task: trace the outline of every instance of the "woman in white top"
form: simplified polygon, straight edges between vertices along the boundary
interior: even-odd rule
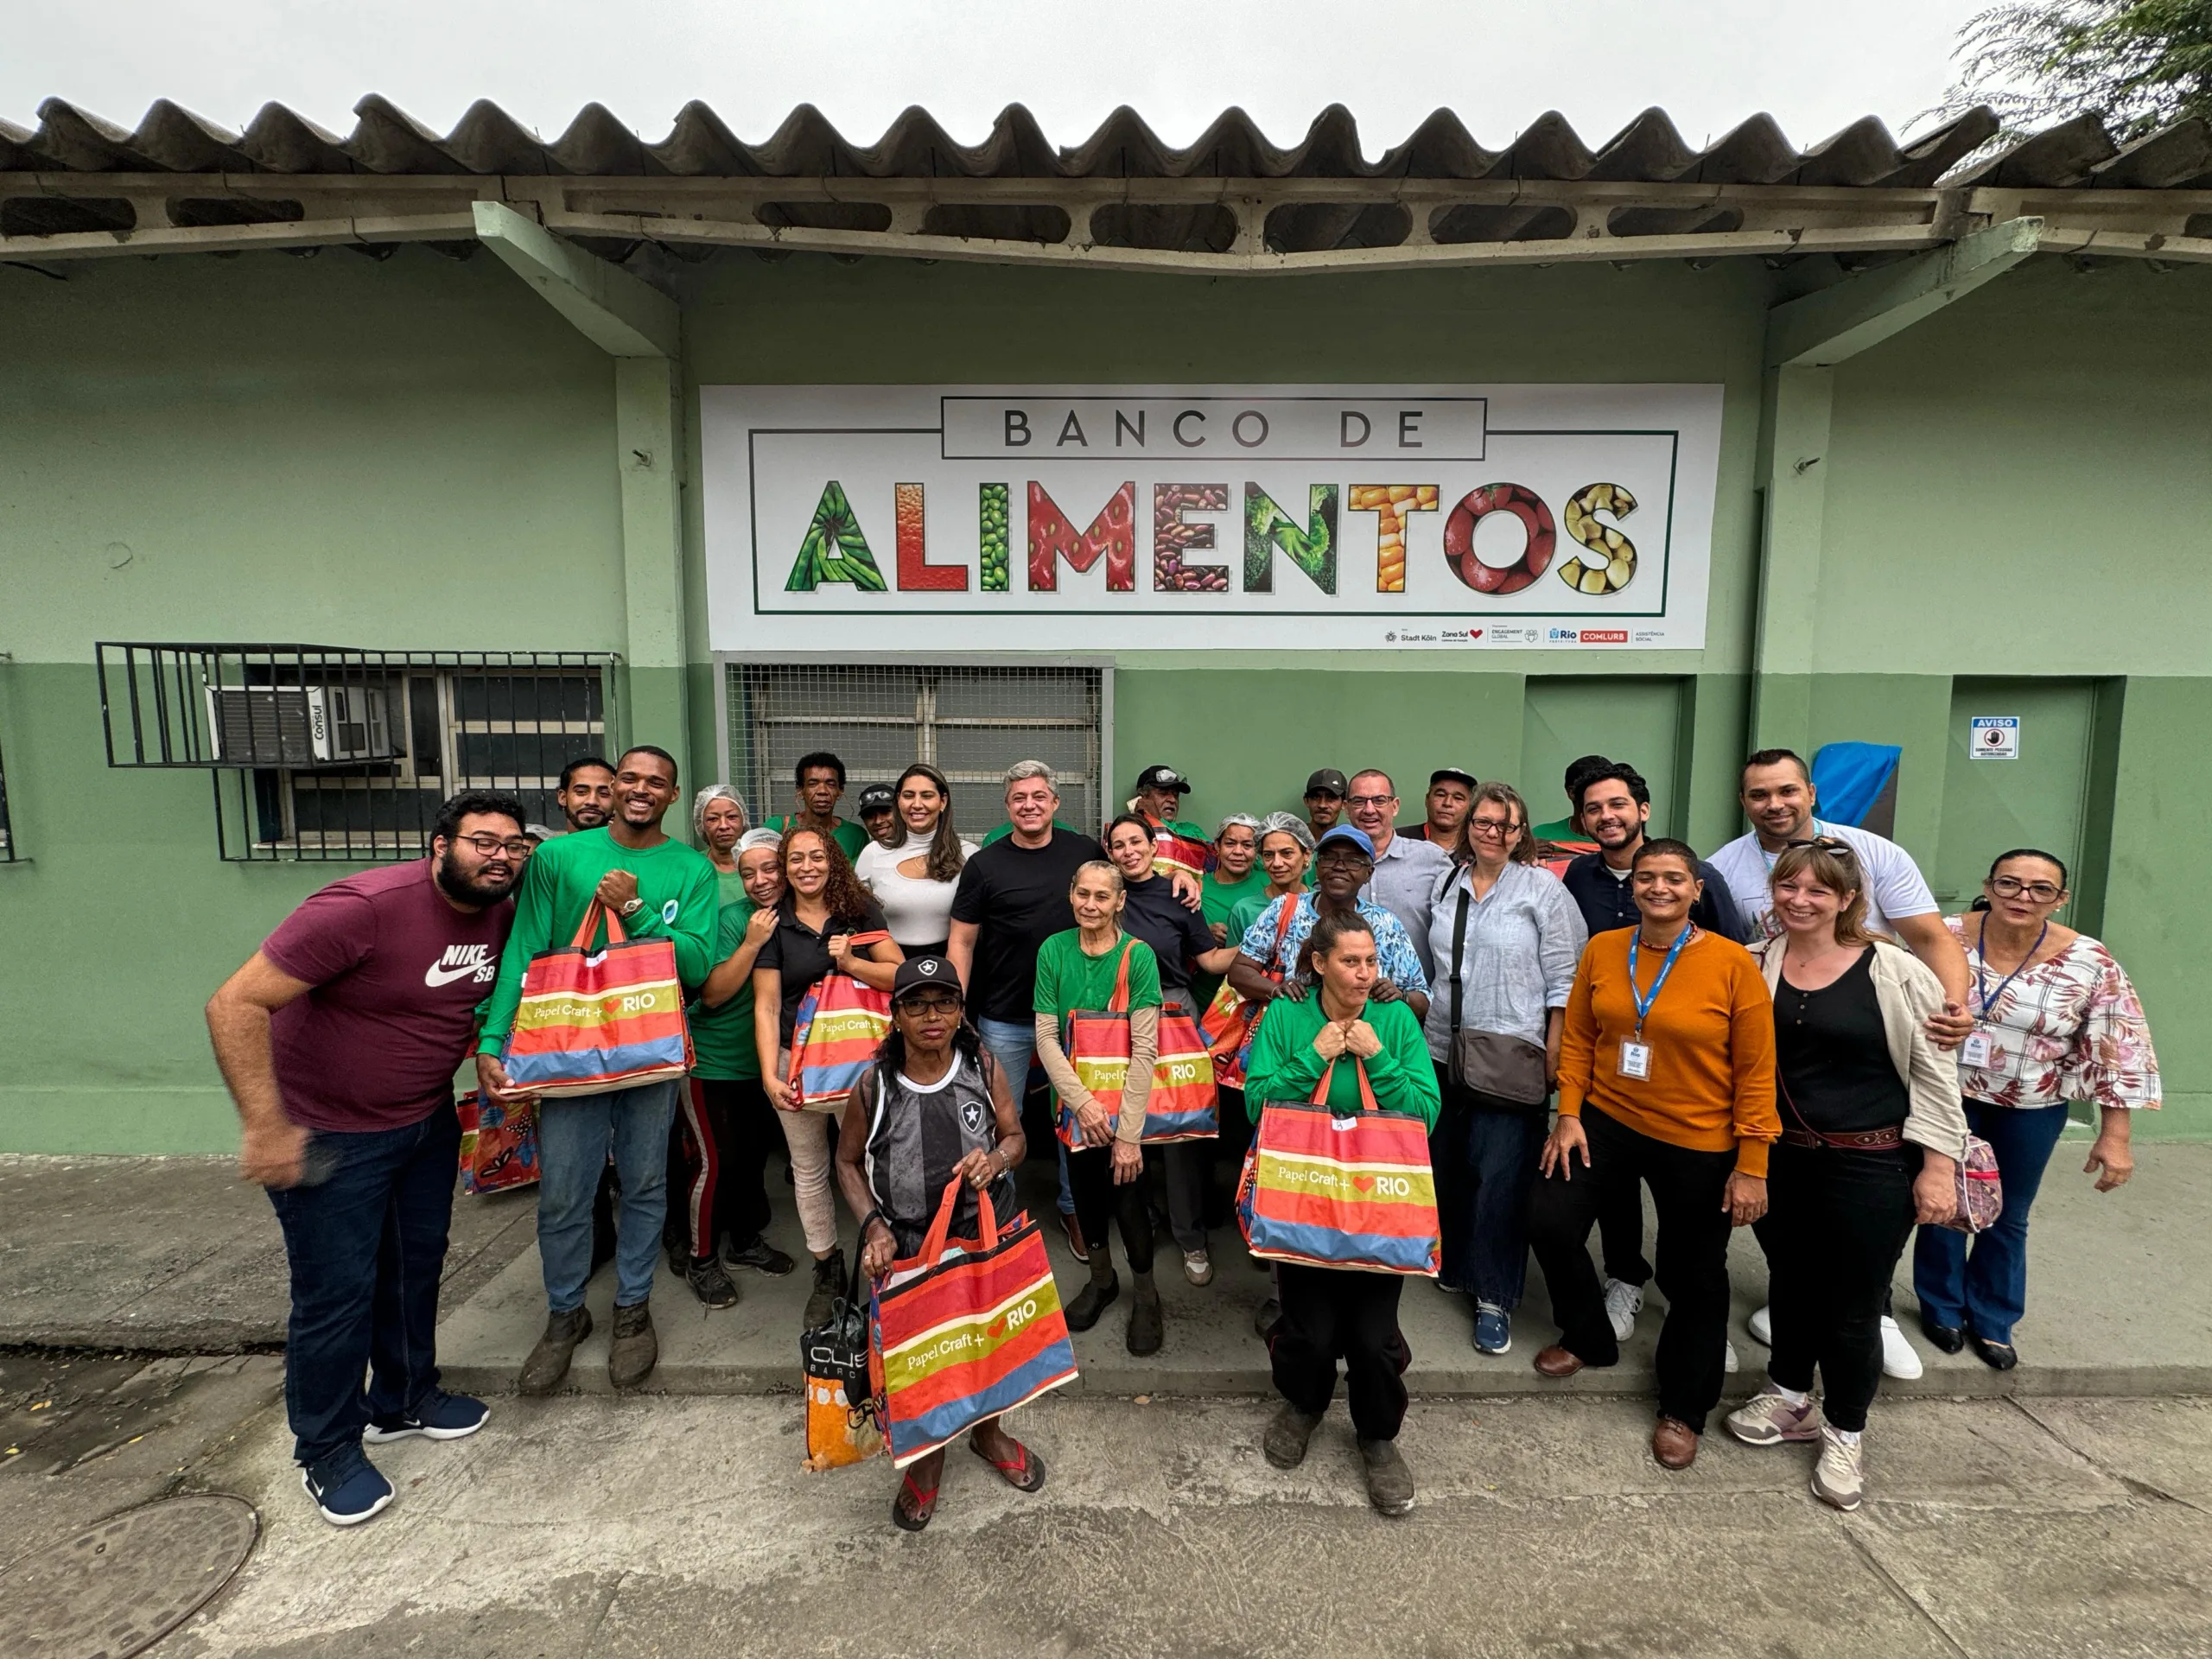
[[[2046,851],[2018,848],[1998,856],[1982,888],[1986,907],[1947,922],[1967,952],[1974,1030],[1956,1052],[1968,1123],[1994,1150],[2004,1193],[1998,1222],[1972,1240],[1951,1230],[1922,1227],[1915,1246],[1914,1280],[1923,1330],[1939,1348],[1954,1354],[1967,1344],[1993,1369],[2009,1371],[2018,1362],[2012,1329],[2025,1307],[2028,1214],[2074,1100],[2096,1106],[2101,1122],[2083,1168],[2101,1193],[2120,1187],[2133,1173],[2132,1114],[2161,1104],[2160,1076],[2141,1003],[2126,973],[2101,942],[2050,919],[2070,897],[2063,861]]]
[[[895,783],[896,809],[906,832],[902,844],[891,848],[872,842],[855,860],[855,873],[882,907],[891,935],[908,959],[945,954],[952,903],[962,868],[978,847],[956,835],[951,819],[950,786],[943,774],[931,766],[918,763],[906,767]]]

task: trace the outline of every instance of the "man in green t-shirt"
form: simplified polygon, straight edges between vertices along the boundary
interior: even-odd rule
[[[537,1228],[550,1313],[546,1331],[522,1368],[517,1388],[526,1395],[549,1393],[565,1377],[575,1347],[593,1328],[582,1300],[590,1269],[593,1197],[611,1150],[620,1183],[616,1300],[608,1375],[616,1388],[633,1388],[651,1372],[658,1354],[648,1304],[667,1212],[667,1143],[679,1084],[663,1081],[598,1093],[543,1098],[539,1102],[540,1186]],[[632,938],[667,938],[673,944],[679,979],[688,987],[704,983],[712,963],[718,906],[716,872],[703,854],[667,836],[660,825],[677,794],[677,763],[664,750],[641,745],[620,756],[615,770],[613,815],[606,827],[551,839],[533,854],[518,894],[514,923],[487,1007],[476,1060],[480,1090],[502,1103],[532,1098],[512,1085],[501,1058],[514,1024],[526,967],[533,955],[569,944],[595,899]]]
[[[794,772],[798,811],[791,815],[767,817],[763,827],[781,832],[792,826],[811,828],[830,836],[844,853],[849,861],[856,860],[869,841],[865,828],[858,823],[840,818],[836,812],[846,788],[847,776],[844,764],[836,753],[825,751],[807,753],[796,763]]]

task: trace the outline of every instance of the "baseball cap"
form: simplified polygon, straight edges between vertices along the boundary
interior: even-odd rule
[[[944,957],[925,956],[903,961],[896,973],[891,999],[895,1003],[915,991],[925,988],[946,988],[964,1002],[964,995],[959,977],[952,964]]]
[[[1471,790],[1479,786],[1479,779],[1471,772],[1460,768],[1447,766],[1433,771],[1428,782],[1432,787],[1443,781],[1456,781],[1463,784]]]
[[[1188,792],[1192,788],[1188,780],[1173,767],[1163,765],[1154,765],[1147,767],[1139,774],[1134,786],[1136,790],[1156,789],[1169,791],[1179,794]]]
[[[1308,796],[1322,793],[1331,793],[1341,798],[1348,795],[1349,788],[1346,776],[1338,770],[1325,768],[1313,772],[1306,782],[1304,793]]]
[[[1364,832],[1351,825],[1338,824],[1324,832],[1316,843],[1317,851],[1332,842],[1349,842],[1371,861],[1375,855],[1372,840]]]
[[[874,813],[895,810],[896,798],[893,788],[888,784],[876,783],[867,785],[859,795],[855,809],[857,816],[863,818]]]

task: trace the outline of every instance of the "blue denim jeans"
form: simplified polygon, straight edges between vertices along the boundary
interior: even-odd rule
[[[620,1190],[617,1211],[616,1304],[632,1306],[650,1298],[667,1212],[667,1149],[680,1082],[670,1080],[600,1094],[545,1099],[539,1105],[541,1183],[537,1216],[538,1243],[550,1312],[562,1314],[582,1306],[591,1270],[592,1209],[601,1172],[612,1153]]]
[[[457,1116],[448,1104],[416,1124],[391,1130],[315,1133],[315,1154],[332,1162],[329,1174],[317,1184],[269,1192],[283,1236],[291,1281],[284,1393],[297,1461],[309,1465],[359,1442],[370,1417],[398,1417],[416,1404],[439,1381],[434,1351],[440,1285],[448,1245],[460,1135]]]
[[[1483,1107],[1464,1089],[1445,1083],[1441,1064],[1436,1065],[1445,1103],[1430,1140],[1442,1233],[1441,1283],[1511,1313],[1524,1293],[1528,1253],[1527,1213],[1549,1118],[1544,1110],[1510,1111]]]
[[[1034,1054],[1035,1030],[1033,1021],[1025,1024],[981,1018],[976,1025],[982,1046],[991,1054],[1006,1077],[1018,1111],[1021,1103]],[[1075,1214],[1075,1205],[1069,1180],[1065,1147],[1058,1146],[1058,1210],[1063,1216]]]
[[[1969,1328],[1985,1341],[2008,1344],[2024,1308],[2027,1262],[2026,1235],[2031,1206],[2069,1115],[2065,1105],[2022,1109],[1989,1105],[1969,1098],[1963,1103],[1971,1131],[1991,1143],[1999,1166],[2004,1202],[1999,1217],[1989,1230],[1972,1238],[1949,1227],[1920,1226],[1914,1249],[1914,1287],[1925,1319],[1942,1326]]]

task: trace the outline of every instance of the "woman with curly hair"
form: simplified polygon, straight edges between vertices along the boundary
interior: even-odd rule
[[[753,974],[756,1044],[763,1063],[762,1085],[778,1112],[790,1149],[798,1207],[816,1270],[803,1329],[820,1324],[846,1279],[831,1188],[830,1146],[835,1118],[826,1126],[821,1113],[834,1113],[843,1103],[823,1102],[818,1109],[801,1109],[788,1077],[797,1011],[807,993],[832,971],[849,974],[874,988],[889,992],[903,954],[888,934],[881,908],[861,885],[837,841],[816,829],[795,824],[785,830],[779,853],[786,890],[777,907],[777,925],[757,955]]]

